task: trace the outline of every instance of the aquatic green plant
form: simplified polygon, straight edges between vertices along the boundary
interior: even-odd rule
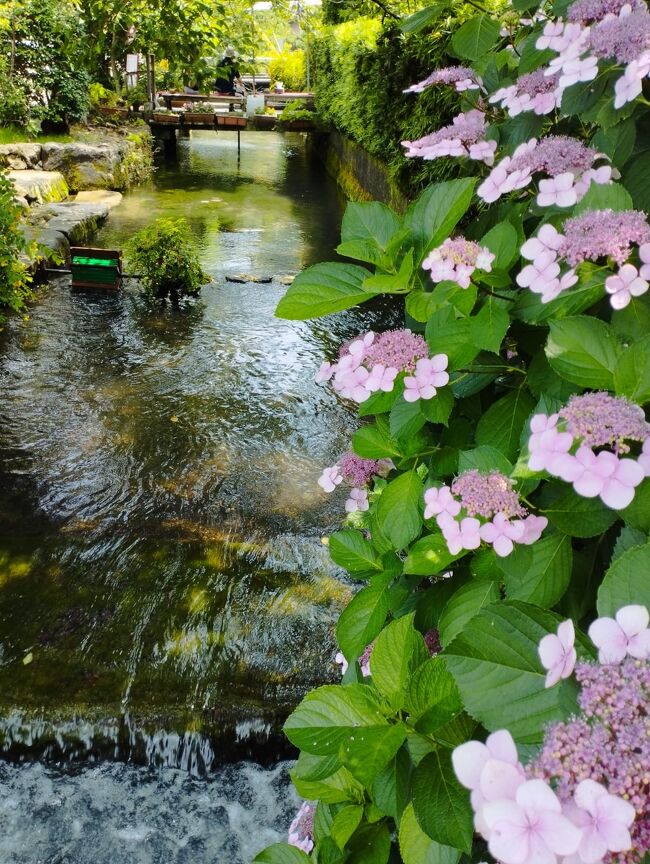
[[[135,234],[127,245],[126,250],[130,269],[138,274],[143,284],[148,291],[162,298],[169,296],[175,298],[184,295],[197,295],[203,285],[210,281],[210,276],[203,271],[199,262],[199,253],[186,220],[159,219]]]

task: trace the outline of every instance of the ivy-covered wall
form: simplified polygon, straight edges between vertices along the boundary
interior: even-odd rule
[[[437,160],[431,163],[405,159],[400,142],[419,138],[450,121],[460,108],[459,96],[450,88],[432,88],[416,98],[402,93],[409,85],[426,77],[433,69],[445,64],[446,50],[456,24],[455,19],[445,19],[436,31],[425,34],[404,35],[394,24],[382,25],[378,19],[360,18],[338,25],[324,28],[312,44],[312,60],[317,109],[325,121],[355,141],[387,165],[389,172],[406,194],[412,195],[432,181],[455,176],[456,167],[451,160]]]

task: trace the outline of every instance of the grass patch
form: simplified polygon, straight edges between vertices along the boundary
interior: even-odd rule
[[[23,143],[34,143],[38,142],[43,143],[48,142],[69,143],[74,140],[72,136],[64,134],[39,134],[35,136],[29,136],[22,127],[12,126],[0,127],[0,145],[4,144]]]

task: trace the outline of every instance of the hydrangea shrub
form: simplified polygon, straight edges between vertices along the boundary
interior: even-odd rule
[[[255,859],[270,864],[458,864],[641,864],[650,852],[650,543],[650,426],[645,415],[650,396],[650,153],[646,80],[650,73],[650,15],[645,2],[618,0],[514,0],[500,20],[478,13],[453,35],[451,63],[408,88],[406,100],[429,88],[444,88],[459,102],[456,118],[417,141],[402,142],[409,158],[455,160],[461,178],[428,187],[401,216],[378,202],[347,206],[338,253],[350,262],[320,263],[299,274],[278,306],[278,316],[298,320],[333,314],[385,294],[404,304],[404,327],[382,333],[359,333],[313,373],[336,397],[358,409],[359,423],[348,452],[324,468],[318,484],[341,502],[342,529],[329,538],[330,555],[360,587],[336,625],[342,680],[309,693],[284,724],[287,737],[301,752],[291,776],[305,803],[285,843],[268,848]]]

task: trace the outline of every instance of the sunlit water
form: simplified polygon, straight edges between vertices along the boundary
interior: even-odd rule
[[[285,275],[330,256],[338,238],[342,204],[333,186],[309,160],[299,136],[245,133],[238,159],[235,134],[200,133],[181,145],[178,166],[160,168],[153,183],[127,195],[94,242],[116,248],[155,216],[186,216],[200,244],[203,266],[214,278],[199,299],[174,307],[147,300],[133,283],[118,296],[74,295],[64,279],[44,291],[26,323],[14,319],[0,337],[0,746],[12,758],[114,758],[183,768],[192,782],[168,767],[157,777],[130,767],[85,767],[75,776],[50,776],[43,766],[3,767],[0,781],[8,788],[12,831],[2,862],[59,862],[46,838],[59,832],[72,844],[60,862],[108,861],[114,838],[134,827],[127,806],[106,819],[106,857],[86,857],[74,836],[76,803],[90,820],[92,789],[105,786],[102,814],[130,787],[144,785],[150,837],[164,836],[165,810],[178,795],[211,800],[182,826],[189,846],[213,805],[221,762],[250,756],[272,760],[278,738],[261,744],[305,690],[335,675],[333,622],[352,590],[330,562],[320,537],[337,522],[345,493],[328,500],[315,483],[321,470],[345,449],[355,422],[352,414],[312,380],[320,362],[343,340],[389,313],[379,308],[336,315],[316,322],[286,322],[272,316],[285,288],[277,279],[268,284],[226,282],[226,274]],[[42,783],[62,802],[43,811],[33,851],[20,851],[21,820]],[[270,800],[275,781],[249,767],[228,769],[233,791],[239,775],[265,778],[249,806],[269,832],[286,816],[283,803],[259,811],[256,795]],[[154,840],[121,840],[141,844],[130,858],[120,845],[120,862],[240,860],[175,851],[158,858]],[[209,845],[235,843],[238,828],[211,824]],[[212,785],[202,786],[197,777],[209,774]]]

